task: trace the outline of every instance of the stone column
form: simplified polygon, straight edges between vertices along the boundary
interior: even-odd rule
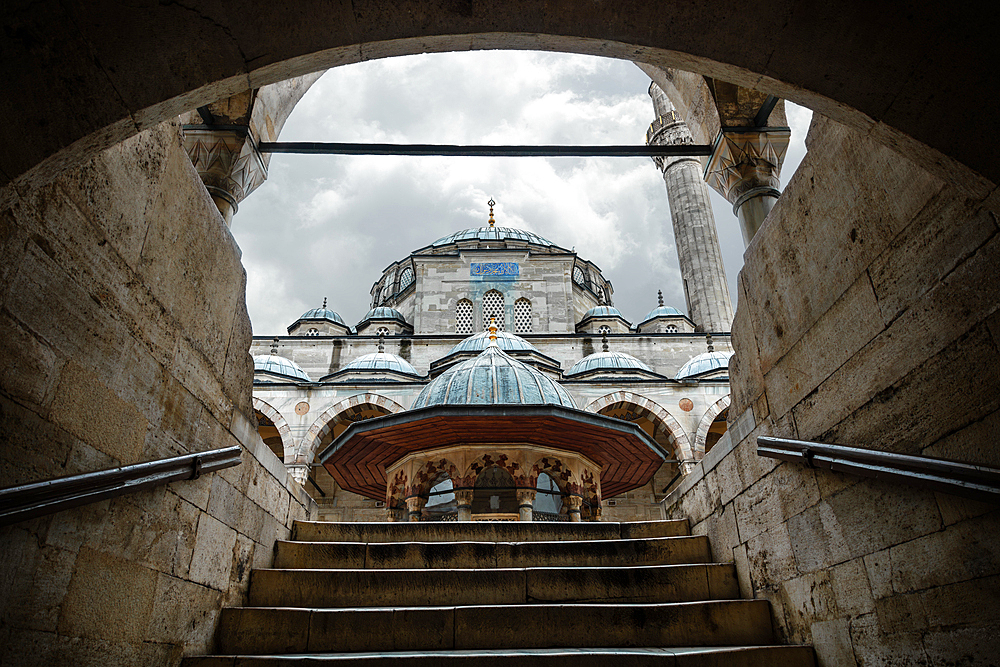
[[[472,505],[474,489],[457,489],[454,491],[456,499],[458,516],[458,521],[472,521]]]
[[[697,331],[730,331],[733,317],[733,313],[709,192],[702,176],[701,164],[697,158],[655,157],[654,161],[662,173],[667,191],[679,264],[689,315],[695,324]],[[656,84],[651,83],[649,90],[657,117],[649,129],[646,140],[648,145],[680,145],[693,143],[692,135],[663,92]]]
[[[394,507],[388,507],[387,505],[386,509],[387,521],[392,522],[400,522],[404,521],[404,515],[406,511],[404,508]]]
[[[287,464],[286,468],[290,476],[297,482],[305,488],[308,476],[309,466],[304,464]]]
[[[567,512],[571,522],[581,522],[581,509],[583,501],[582,497],[574,495],[570,495],[564,498],[564,504],[568,507]]]
[[[427,499],[419,496],[414,496],[406,499],[409,522],[415,522],[420,521],[423,508],[426,505]]]
[[[516,490],[516,494],[519,507],[519,521],[533,521],[533,504],[536,494],[536,489],[520,488]]]
[[[240,202],[263,182],[267,176],[266,163],[248,129],[240,127],[227,127],[222,129],[209,125],[187,125],[183,128],[185,149],[227,225],[231,227],[232,219]]]
[[[780,195],[779,184],[780,170],[790,137],[790,130],[786,128],[729,128],[723,127],[716,141],[715,148],[705,172],[708,183],[732,204],[734,213],[738,216],[745,244],[749,244]]]

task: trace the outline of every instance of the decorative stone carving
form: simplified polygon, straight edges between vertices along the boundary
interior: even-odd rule
[[[472,506],[474,493],[474,489],[467,488],[465,489],[457,489],[454,491],[456,500],[458,517],[459,521],[472,521]]]
[[[231,127],[221,128],[209,126],[185,125],[184,130],[184,145],[187,153],[228,225],[242,200],[267,179],[267,166],[248,131],[241,127]]]
[[[427,498],[416,496],[406,498],[406,501],[409,517],[408,517],[411,522],[419,521],[421,517],[422,511],[427,502]]]
[[[568,514],[571,522],[579,522],[582,520],[581,515],[581,510],[583,502],[583,498],[575,495],[569,495],[563,499],[564,505],[566,505]]]
[[[519,508],[519,521],[532,521],[533,506],[536,495],[536,489],[520,488],[516,490],[516,495]]]

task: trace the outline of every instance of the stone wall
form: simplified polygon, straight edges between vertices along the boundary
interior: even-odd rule
[[[835,123],[815,115],[808,141],[809,153],[747,252],[733,332],[732,401],[729,432],[664,504],[667,517],[689,516],[697,534],[710,534],[716,560],[735,561],[744,593],[772,601],[775,625],[784,641],[815,643],[820,665],[994,664],[1000,643],[1000,512],[993,506],[893,483],[868,480],[756,456],[755,438],[766,434],[1000,466],[1000,374],[995,373],[1000,336],[998,273],[1000,246],[996,214],[896,154]]]
[[[239,444],[245,448],[239,467],[0,528],[0,664],[42,664],[107,665],[176,664],[182,654],[209,651],[220,606],[240,602],[252,568],[270,564],[274,539],[287,536],[293,519],[307,518],[314,506],[256,434],[251,407],[250,327],[244,300],[245,277],[237,247],[181,147],[178,125],[168,123],[143,133],[103,153],[82,168],[39,190],[0,192],[0,276],[0,487]]]

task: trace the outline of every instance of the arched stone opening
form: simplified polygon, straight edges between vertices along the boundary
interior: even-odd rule
[[[499,465],[492,465],[484,469],[476,476],[472,501],[472,516],[482,516],[493,515],[499,520],[515,520],[518,512],[518,504],[514,479],[509,472]]]
[[[252,397],[252,405],[258,424],[257,431],[263,441],[282,462],[290,461],[294,455],[294,445],[290,433],[290,428],[280,412],[264,401],[257,397]]]
[[[710,407],[700,421],[694,440],[694,453],[696,458],[700,459],[711,449],[726,432],[728,428],[727,421],[728,413],[731,400],[730,396],[726,395]]]
[[[387,397],[368,392],[352,396],[337,403],[326,410],[314,421],[300,443],[296,453],[296,463],[311,465],[319,452],[329,444],[353,423],[403,411],[404,407]]]

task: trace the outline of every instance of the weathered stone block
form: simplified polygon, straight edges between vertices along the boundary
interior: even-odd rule
[[[755,591],[767,586],[773,586],[798,575],[792,546],[784,523],[779,523],[768,530],[749,539],[746,544],[751,580]]]
[[[875,606],[867,571],[862,559],[853,559],[829,569],[829,576],[840,614],[852,617],[869,613],[875,611]]]
[[[831,564],[841,563],[850,558],[850,550],[831,507],[825,502],[821,502],[797,515],[790,517],[787,522],[787,529],[794,552],[798,570],[807,573],[829,568]]]
[[[65,599],[62,605],[58,626],[59,634],[71,637],[83,637],[137,644],[141,642],[150,618],[155,597],[157,574],[148,568],[118,557],[83,546],[77,556],[75,570]]]
[[[195,546],[192,556],[189,578],[194,581],[224,592],[228,587],[236,542],[236,531],[205,513],[201,513],[199,520]]]
[[[985,577],[1000,572],[1000,541],[996,540],[1000,532],[1000,513],[994,513],[960,522],[934,533],[890,547],[890,557],[893,569],[892,584],[894,592],[904,593],[971,579]],[[947,567],[940,566],[947,562]]]
[[[212,647],[212,632],[221,607],[222,594],[218,591],[189,581],[161,573],[157,578],[155,600],[144,639],[148,641],[179,645],[187,653],[208,653]]]
[[[850,634],[850,621],[844,617],[827,621],[820,621],[812,623],[809,628],[809,632],[819,667],[843,667],[855,664],[855,657]]]

